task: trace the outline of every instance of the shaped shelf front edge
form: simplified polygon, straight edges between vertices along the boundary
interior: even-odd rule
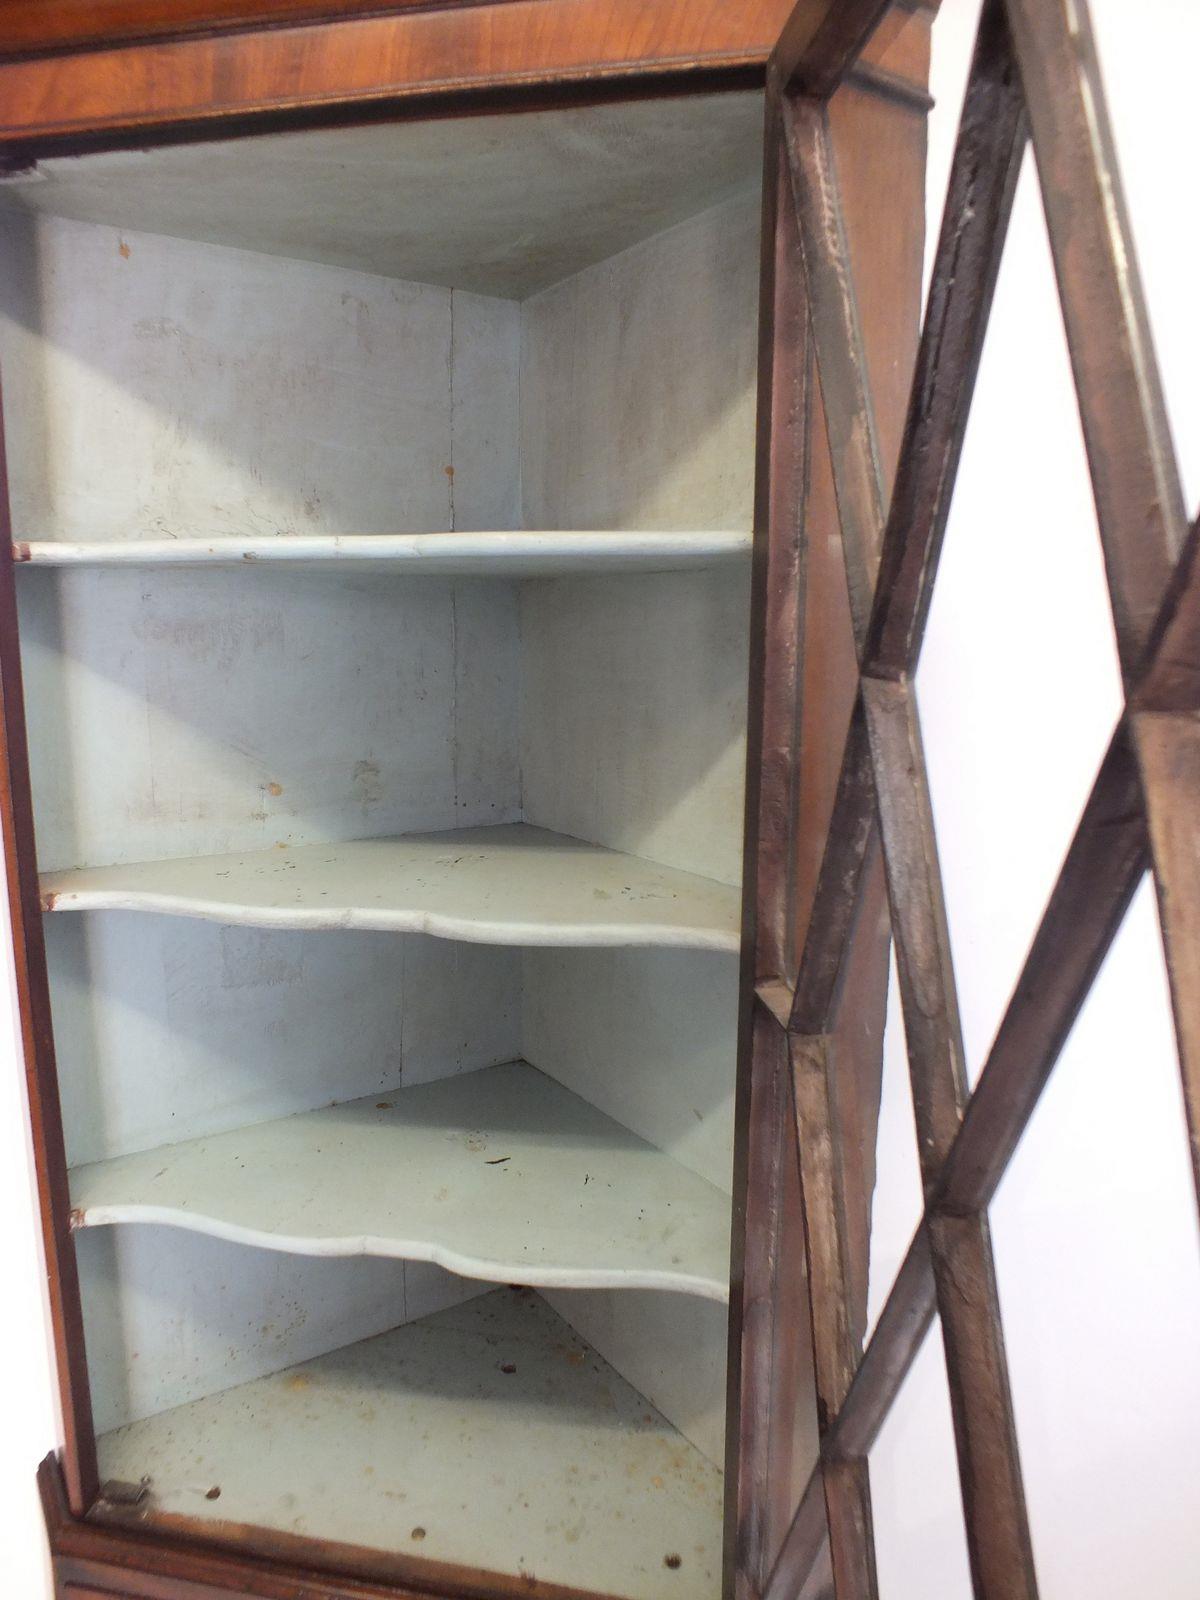
[[[477,576],[508,578],[686,571],[749,557],[752,536],[746,531],[516,531],[508,532],[197,538],[64,541],[48,538],[15,543],[14,560],[31,568],[132,567],[189,568],[251,566],[324,572],[332,575]]]
[[[739,946],[740,891],[736,887],[523,823],[339,843],[285,846],[237,855],[181,858],[52,872],[40,878],[44,910],[138,910],[264,927],[326,929],[338,927],[424,933],[468,942],[531,946],[661,946],[735,952]]]

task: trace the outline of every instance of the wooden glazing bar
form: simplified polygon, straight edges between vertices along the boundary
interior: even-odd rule
[[[1192,524],[1168,588],[1128,701],[1132,711],[1181,712],[1200,712],[1200,516]]]
[[[1140,772],[1172,1006],[1195,1185],[1200,1203],[1200,994],[1195,967],[1200,941],[1200,606],[1200,520],[1195,519],[1153,633],[1152,646],[1131,700],[1131,723]]]
[[[1005,0],[1024,87],[1104,551],[1120,658],[1127,680],[1135,672],[1185,537],[1185,514],[1086,0]]]
[[[994,1042],[928,1205],[931,1212],[967,1215],[987,1207],[1027,1124],[1147,863],[1147,835],[1134,750],[1126,723],[1115,732]],[[868,1451],[900,1381],[876,1381],[872,1368],[893,1358],[906,1342],[889,1324],[912,1314],[926,1276],[916,1254],[924,1236],[919,1232],[897,1279],[826,1448],[853,1454]],[[1191,794],[1173,818],[1184,825],[1180,852],[1189,871],[1200,858],[1194,819],[1199,770],[1191,767]],[[1185,1099],[1189,1108],[1195,1151],[1196,1079],[1185,1071]],[[1156,732],[1172,736],[1174,719],[1158,719]],[[1153,659],[1146,669],[1147,681],[1155,681],[1159,664]],[[1168,649],[1166,619],[1155,632]],[[1163,612],[1173,614],[1177,597],[1170,598]],[[1155,743],[1153,731],[1140,747]]]
[[[910,1244],[839,1414],[825,1441],[825,1454],[836,1459],[866,1457],[930,1329],[936,1307],[931,1253],[927,1229],[923,1221]]]
[[[967,1094],[963,1046],[919,722],[908,679],[894,681],[864,680],[863,691],[874,760],[878,803],[909,1059],[921,1172],[927,1195],[937,1184],[942,1163],[956,1139]],[[948,1223],[935,1215],[928,1224],[958,1454],[969,1554],[978,1594],[1012,1600],[1037,1594],[994,1271],[986,1215],[977,1214]]]
[[[763,617],[760,634],[752,641],[750,787],[747,802],[746,882],[754,881],[756,977],[786,975],[794,970],[793,866],[799,762],[798,749],[805,590],[803,523],[809,473],[809,426],[811,363],[797,221],[778,131],[778,103],[771,97],[768,108],[766,191],[764,197],[764,238],[773,240],[773,249],[765,251],[760,303],[770,311],[761,318],[759,360],[759,412],[754,521],[754,579],[760,598],[753,614]]]
[[[863,345],[826,111],[819,102],[792,96],[782,102],[785,138],[803,250],[804,269],[845,559],[853,630],[860,660],[869,621],[877,574],[883,526],[882,471],[867,389]]]
[[[876,814],[870,752],[861,700],[854,709],[848,731],[836,793],[794,993],[789,1026],[795,1033],[822,1033],[832,1028],[840,977],[858,911],[864,871],[876,836]]]
[[[763,1591],[762,1600],[791,1600],[806,1593],[815,1574],[818,1559],[828,1538],[824,1469],[825,1454],[823,1449],[815,1464],[778,1556]]]
[[[765,1512],[769,1499],[772,1374],[777,1331],[776,1283],[780,1268],[781,1166],[788,1123],[787,1060],[783,1033],[761,1012],[753,1020],[750,1047],[755,1068],[746,1123],[748,1175],[744,1214],[734,1218],[735,1239],[741,1239],[731,1296],[739,1319],[740,1337],[731,1347],[730,1378],[731,1425],[727,1431],[727,1469],[732,1486],[726,1547],[733,1593],[740,1597],[754,1597],[760,1591],[766,1541]]]
[[[986,1208],[1026,1127],[1147,864],[1146,836],[1137,766],[1125,724],[1120,725],[1110,743],[964,1117],[962,1126],[947,1156],[931,1204],[949,1213],[966,1214]]]
[[[907,681],[862,680],[903,1002],[923,1179],[928,1194],[959,1127],[966,1091],[955,990],[919,726]],[[986,1219],[975,1217],[964,1234],[931,1230],[930,1242],[946,1355],[972,1575],[981,1600],[1025,1600],[1037,1594]],[[859,647],[863,649],[881,536],[883,494],[876,437],[833,160],[823,108],[796,102],[784,111],[808,285],[815,348],[833,455],[834,476]]]
[[[919,719],[910,679],[863,681],[862,691],[873,763],[891,905],[894,942],[912,1076],[913,1103],[922,1175],[927,1191],[936,1178],[937,1169],[957,1134],[967,1096],[965,1063],[945,907]]]
[[[825,1492],[824,1463],[859,1462],[863,1464],[928,1332],[935,1310],[934,1282],[927,1230],[923,1222],[915,1235],[840,1410],[821,1441],[821,1453],[782,1546],[765,1591],[763,1600],[786,1600],[803,1591],[815,1567],[827,1532],[820,1510]]]
[[[823,98],[832,93],[855,62],[874,31],[891,8],[891,0],[799,0],[782,28],[770,65],[782,88],[794,87],[807,94]]]
[[[1038,1594],[1026,1512],[989,1223],[985,1213],[964,1217],[931,1216],[927,1219],[943,1340],[971,1570],[977,1595],[1017,1600]]]
[[[818,1558],[826,1530],[819,1511],[826,1491],[825,1465],[839,1462],[863,1464],[928,1332],[935,1310],[934,1281],[927,1222],[923,1222],[913,1239],[865,1353],[852,1380],[841,1409],[823,1438],[820,1457],[788,1532],[764,1592],[764,1600],[783,1600],[801,1591]],[[981,1234],[973,1219],[944,1219],[933,1224],[942,1231],[941,1249],[952,1270],[955,1292],[969,1303],[995,1296],[990,1249],[980,1249]],[[968,1451],[964,1466],[973,1494],[977,1493],[976,1454]],[[969,1340],[960,1357],[969,1365],[978,1359],[975,1344]],[[1011,1414],[1002,1411],[995,1425],[1011,1428]],[[962,1318],[953,1317],[948,1337],[956,1339]],[[984,1377],[983,1389],[995,1391],[997,1380]],[[985,1449],[990,1445],[986,1435],[978,1444]]]
[[[1181,917],[1192,923],[1193,821],[1200,789],[1186,787],[1198,774],[1191,766],[1194,719],[1187,713],[1200,682],[1196,667],[1200,634],[1200,521],[1194,524],[1151,633],[1151,642],[1130,695],[1131,711],[1114,733],[939,1182],[931,1203],[948,1212],[962,1214],[987,1206],[1024,1130],[1150,858],[1152,847],[1168,961],[1193,1145],[1197,1116],[1196,1026],[1186,960],[1178,959],[1191,936]],[[1176,999],[1172,966],[1186,975]],[[1147,839],[1146,808],[1151,808],[1156,828]]]
[[[915,709],[905,676],[914,668],[1023,140],[1020,92],[1006,58],[999,81],[1006,126],[994,102],[978,130],[1003,146],[1003,157],[989,171],[992,204],[951,192],[937,270],[964,292],[956,330],[951,302],[931,300],[864,668],[877,680],[863,683],[907,1018],[918,1024],[909,1042],[928,1202],[925,1223],[942,1315],[969,1542],[977,1593],[1018,1596],[1036,1593],[985,1207],[1016,1145],[1144,867],[1147,841],[1137,770],[1125,725],[1114,738],[965,1123],[958,1127],[966,1089],[936,850]],[[1200,990],[1185,956],[1200,944],[1200,706],[1200,604],[1195,604],[1195,548],[1182,561],[1158,636],[1171,642],[1139,671],[1181,535],[1181,503],[1087,23],[1076,25],[1079,74],[1059,103],[1045,82],[1038,152],[1088,444],[1125,676],[1140,679],[1146,699],[1130,721],[1149,821],[1197,1182],[1200,1192]],[[871,587],[871,471],[878,461],[829,147],[817,108],[797,108],[788,130],[841,513],[851,535],[845,542],[852,596]],[[772,1575],[772,1596],[810,1571],[817,1551],[811,1508],[815,1473]],[[899,1279],[870,1350],[886,1353],[904,1343],[888,1326],[930,1275],[917,1269],[902,1289]],[[996,8],[985,14],[971,86],[983,101],[982,65],[1008,56]],[[848,1465],[860,1465],[874,1432],[841,1426],[844,1410],[822,1444],[823,1465],[840,1445]],[[898,1388],[865,1363],[850,1391],[874,1397],[871,1420],[877,1428]],[[1032,0],[1011,0],[1030,27],[1052,28],[1066,17],[1057,0],[1034,19]],[[958,218],[991,220],[973,258],[954,224]],[[954,368],[940,394],[930,394],[928,359],[948,359]],[[1126,459],[1095,460],[1114,428],[1126,435]],[[1091,282],[1084,239],[1099,223],[1106,234]],[[1100,200],[1075,213],[1072,197],[1085,183],[1085,166]],[[978,184],[982,162],[963,155],[963,170]]]
[[[988,0],[982,15],[959,128],[912,385],[897,473],[890,504],[864,660],[868,674],[887,675],[915,671],[933,586],[1027,132],[1024,104],[1001,0]]]
[[[835,1600],[874,1600],[878,1592],[868,1464],[865,1460],[831,1461],[823,1457],[820,1466],[829,1534],[829,1547]]]
[[[782,1029],[787,1030],[790,1023],[794,994],[792,986],[782,979],[767,979],[759,982],[755,988],[755,995],[758,1002],[778,1025]]]
[[[819,1426],[823,1434],[840,1409],[858,1363],[849,1305],[845,1208],[839,1161],[839,1133],[834,1095],[832,1042],[828,1035],[789,1037],[795,1113],[806,1224],[806,1246],[810,1283]]]
[[[854,1335],[847,1240],[847,1221],[842,1179],[840,1133],[836,1099],[833,1041],[827,1036],[793,1036],[789,1039],[809,1278],[809,1299],[820,1433],[824,1435],[839,1412],[854,1377],[860,1354]],[[825,1463],[822,1478],[836,1600],[872,1600],[877,1592],[869,1486],[864,1462]]]
[[[807,482],[809,356],[798,236],[780,137],[777,101],[768,95],[763,195],[763,258],[760,291],[759,375],[752,616],[761,619],[751,638],[744,880],[752,891],[744,895],[734,1188],[735,1202],[732,1233],[730,1358],[728,1375],[726,1587],[739,1597],[758,1595],[764,1574],[770,1516],[772,1374],[776,1356],[782,1192],[780,1165],[792,1122],[785,1085],[788,1068],[784,1031],[756,1001],[756,977],[786,971],[791,958],[793,837],[796,808],[800,636],[803,616],[802,521]]]
[[[1163,945],[1169,983],[1194,1181],[1200,1204],[1200,968],[1196,965],[1200,944],[1200,714],[1194,711],[1136,713],[1131,720],[1142,781]]]
[[[942,1163],[957,1134],[966,1095],[965,1065],[917,710],[906,681],[865,681],[863,690],[876,768],[877,791],[911,1071],[921,1170],[927,1192],[936,1185]],[[979,1214],[960,1219],[930,1218],[928,1225],[943,1333],[971,1563],[980,1595],[1019,1597],[1036,1593],[994,1270],[986,1217]]]

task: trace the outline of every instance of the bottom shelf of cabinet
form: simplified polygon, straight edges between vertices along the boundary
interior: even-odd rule
[[[150,1509],[214,1524],[232,1522],[643,1600],[715,1600],[721,1585],[722,1474],[533,1291],[500,1288],[390,1332],[118,1429],[99,1438],[101,1480],[148,1481]]]

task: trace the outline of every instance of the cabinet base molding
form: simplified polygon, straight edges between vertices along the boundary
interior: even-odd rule
[[[182,1518],[161,1517],[152,1526],[137,1513],[104,1506],[81,1519],[71,1515],[59,1458],[53,1453],[38,1468],[38,1483],[51,1556],[57,1600],[478,1600],[520,1596],[527,1600],[595,1600],[585,1592],[531,1580],[479,1574],[438,1564],[390,1562],[376,1552],[222,1524],[219,1545],[190,1534]]]

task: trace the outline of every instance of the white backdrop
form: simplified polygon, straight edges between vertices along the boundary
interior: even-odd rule
[[[1200,1486],[1195,1439],[1200,1415],[1200,1269],[1195,1211],[1153,901],[1143,889],[991,1212],[1040,1591],[1045,1600],[1194,1600],[1200,1568]],[[918,682],[970,1070],[977,1074],[1118,712],[1118,678],[1091,499],[1035,173],[1027,159],[1015,207]],[[1200,322],[1195,309],[1195,266],[1200,238],[1195,102],[1188,63],[1200,45],[1200,8],[1191,0],[1091,0],[1189,508],[1200,497]],[[939,1333],[929,1340],[871,1459],[882,1591],[887,1600],[964,1600],[970,1594]],[[872,1274],[876,1313],[910,1237],[920,1199],[901,1028],[893,983]],[[927,262],[934,247],[978,3],[945,0],[934,38]]]
[[[1200,1485],[1194,1436],[1200,1419],[1200,1260],[1153,906],[1143,892],[993,1210],[996,1247],[1040,1583],[1044,1600],[1193,1600],[1200,1561]],[[1082,451],[1035,183],[1023,174],[919,681],[971,1068],[977,1072],[1116,714],[1117,681]],[[1200,202],[1192,67],[1200,51],[1200,8],[1191,0],[1092,0],[1189,507],[1200,498],[1200,322],[1194,309]],[[0,990],[0,1213],[5,1219],[5,1302],[0,1354],[7,1389],[0,1438],[0,1546],[6,1596],[42,1600],[50,1591],[32,1473],[57,1436],[9,968]],[[939,1340],[930,1339],[871,1462],[885,1600],[956,1600],[969,1594]],[[876,1310],[911,1234],[918,1198],[898,1016],[891,1018],[873,1261]],[[946,0],[936,28],[930,174],[932,249],[978,0]]]

